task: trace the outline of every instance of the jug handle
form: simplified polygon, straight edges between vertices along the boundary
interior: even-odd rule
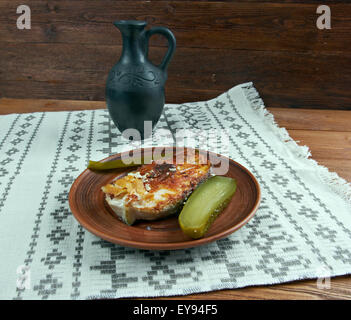
[[[149,38],[153,35],[156,34],[160,34],[164,36],[168,41],[168,49],[159,67],[164,71],[166,70],[171,59],[174,53],[176,46],[176,39],[172,32],[167,28],[165,27],[154,27],[150,29],[145,31],[146,46],[145,51],[145,56],[148,57]]]

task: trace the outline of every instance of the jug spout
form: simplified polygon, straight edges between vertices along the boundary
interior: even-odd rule
[[[145,38],[143,34],[144,29],[147,24],[145,21],[129,20],[120,20],[113,23],[120,31],[122,35],[123,42],[123,46],[122,53],[120,60],[123,63],[129,63],[132,61],[135,63],[143,63],[145,59],[145,54],[146,50],[145,45]]]
[[[121,32],[124,35],[139,34],[144,29],[147,24],[147,22],[146,21],[130,20],[118,20],[114,22],[114,24]]]

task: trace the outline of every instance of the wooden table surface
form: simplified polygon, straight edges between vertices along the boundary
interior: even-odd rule
[[[309,146],[313,158],[323,165],[336,172],[347,181],[351,181],[351,111],[322,110],[312,109],[267,108],[273,113],[278,124],[288,130],[291,137],[300,144]],[[182,296],[160,298],[183,299],[351,299],[351,277],[347,276],[331,278],[331,289],[318,289],[316,280],[298,281],[277,285],[249,287],[231,290],[222,290],[205,293]],[[0,114],[19,113],[42,111],[80,110],[105,108],[105,103],[100,101],[44,100],[22,99],[14,99],[0,98]]]

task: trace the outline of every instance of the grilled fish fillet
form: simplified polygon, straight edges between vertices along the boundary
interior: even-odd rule
[[[112,209],[124,223],[131,225],[137,220],[155,220],[178,212],[184,201],[198,185],[209,177],[211,165],[209,161],[199,161],[200,155],[196,154],[194,163],[175,164],[175,157],[167,161],[154,161],[150,164],[143,165],[136,170],[102,187],[107,202]]]

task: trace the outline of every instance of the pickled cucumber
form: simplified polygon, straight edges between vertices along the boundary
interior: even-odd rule
[[[187,235],[195,239],[203,237],[216,217],[219,215],[228,204],[235,192],[237,185],[235,179],[222,176],[215,176],[210,178],[195,190],[186,202],[178,218],[179,224],[183,232]]]
[[[150,164],[150,160],[158,161],[157,160],[165,159],[166,154],[168,159],[169,158],[173,157],[173,153],[168,153],[167,150],[165,154],[163,154],[163,153],[157,156],[153,155],[151,159],[150,159],[150,155],[147,157],[141,156],[141,162],[139,163],[134,163],[126,164],[122,159],[112,160],[104,162],[96,161],[89,160],[89,163],[87,167],[88,169],[96,171],[104,170],[108,170],[121,168],[125,168],[139,166],[145,163],[146,159]],[[194,149],[196,155],[200,153],[199,149]]]
[[[87,168],[96,171],[104,170],[108,170],[122,168],[134,167],[139,166],[146,163],[150,163],[151,161],[149,160],[157,160],[164,159],[164,155],[159,155],[161,156],[156,156],[151,159],[148,157],[141,156],[141,162],[138,162],[134,163],[134,162],[127,164],[121,159],[112,160],[104,162],[95,161],[89,160],[89,163]]]
[[[126,164],[120,159],[116,159],[118,160],[113,160],[104,162],[94,161],[89,160],[89,163],[87,168],[93,170],[109,170],[113,169],[131,167],[136,166],[140,166],[140,164],[130,163],[132,164]]]

